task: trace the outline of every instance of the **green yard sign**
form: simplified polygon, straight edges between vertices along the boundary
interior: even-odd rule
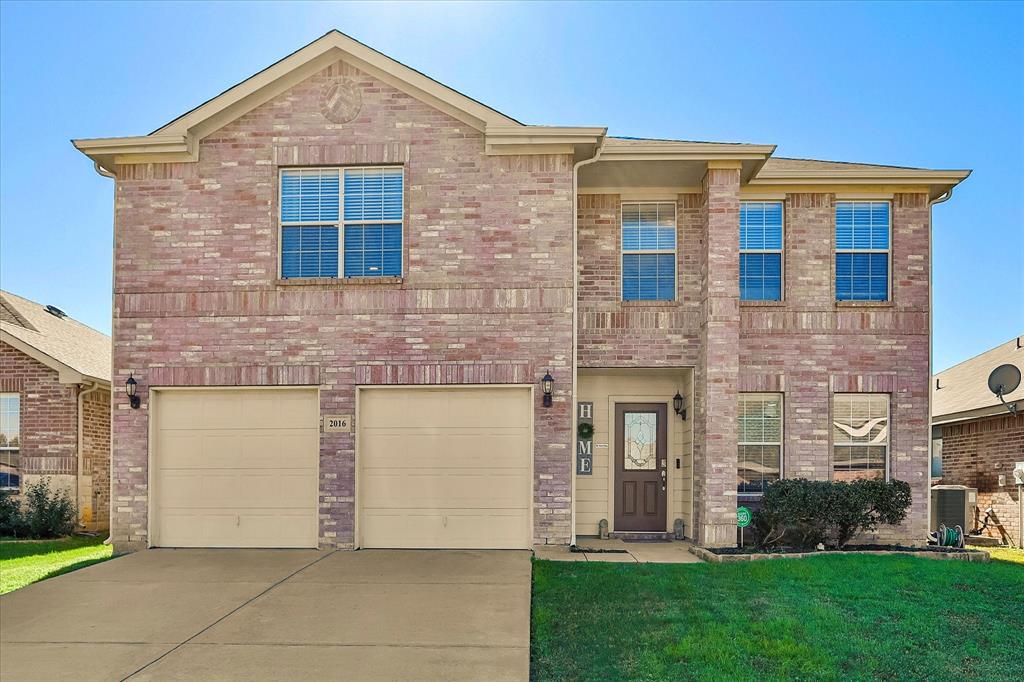
[[[751,513],[748,508],[741,506],[737,508],[737,526],[740,528],[744,528],[749,526],[751,522]]]

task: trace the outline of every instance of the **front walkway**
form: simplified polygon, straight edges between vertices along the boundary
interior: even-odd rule
[[[627,563],[701,563],[700,559],[690,552],[691,543],[684,541],[654,542],[630,542],[619,539],[605,539],[578,537],[575,552],[566,546],[535,545],[534,554],[537,559],[556,561],[577,561]]]
[[[0,597],[0,675],[3,680],[246,680],[269,679],[436,680],[528,680],[531,559],[528,552],[443,551],[187,550],[162,549],[139,552],[32,585]]]

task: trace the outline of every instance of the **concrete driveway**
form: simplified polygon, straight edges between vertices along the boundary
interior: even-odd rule
[[[4,680],[284,680],[288,679],[403,680],[527,680],[529,672],[530,552],[364,550],[359,552],[298,550],[159,550],[136,553],[42,582],[0,597],[0,677]]]

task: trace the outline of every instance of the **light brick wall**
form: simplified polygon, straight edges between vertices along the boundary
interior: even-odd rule
[[[978,489],[978,525],[984,517],[986,508],[992,507],[1004,529],[1020,547],[1022,541],[1019,523],[1019,506],[1021,502],[1014,484],[1013,471],[1015,463],[1024,460],[1024,412],[1014,416],[1007,414],[942,426],[942,484],[964,485]],[[993,537],[1002,537],[997,528],[990,524],[985,534]],[[1005,475],[1006,486],[999,486],[999,474]]]
[[[110,458],[110,391],[101,389],[84,395],[82,402],[83,428],[83,468],[80,485],[80,518],[88,528],[97,530],[109,528]]]
[[[571,437],[571,301],[572,158],[568,155],[486,157],[483,136],[468,126],[371,77],[338,62],[201,141],[199,163],[119,167],[116,198],[114,343],[116,386],[132,371],[140,382],[141,410],[130,410],[123,394],[116,394],[114,414],[114,541],[122,548],[144,547],[147,537],[147,461],[148,389],[149,385],[320,384],[322,412],[354,413],[355,385],[370,383],[535,383],[549,369],[557,382],[553,408],[536,407],[534,525],[536,542],[566,543],[570,535]],[[405,278],[399,282],[299,286],[278,282],[277,204],[278,169],[283,166],[397,163],[405,166]],[[354,540],[354,442],[351,434],[324,434],[321,439],[320,492],[322,547],[352,547]],[[362,111],[352,123],[332,125],[320,112],[323,87],[341,73],[355,80],[362,95]]]

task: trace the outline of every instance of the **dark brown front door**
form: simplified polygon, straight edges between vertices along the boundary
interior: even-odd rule
[[[667,425],[666,420],[667,410],[665,404],[636,403],[632,404],[617,404],[615,411],[615,531],[666,531]]]

